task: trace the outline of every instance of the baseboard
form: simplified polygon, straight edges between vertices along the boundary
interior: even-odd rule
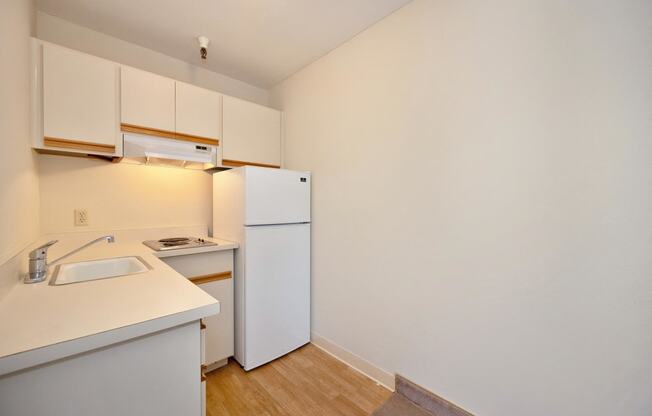
[[[425,389],[399,375],[396,375],[396,393],[401,395],[433,415],[442,416],[473,416],[472,414],[447,400]]]
[[[375,381],[379,384],[393,391],[395,388],[395,375],[386,371],[329,340],[313,332],[311,334],[311,343],[335,358],[351,367]]]

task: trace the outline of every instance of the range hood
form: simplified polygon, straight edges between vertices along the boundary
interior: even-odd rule
[[[219,146],[185,141],[138,134],[123,134],[123,162],[149,165],[173,167],[201,170],[211,169],[220,166],[221,150]]]

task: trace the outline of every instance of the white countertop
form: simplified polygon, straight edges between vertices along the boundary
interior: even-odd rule
[[[236,244],[221,240],[214,240],[219,245],[194,249],[182,249],[158,254],[140,242],[118,242],[111,244],[100,242],[62,261],[66,263],[125,256],[141,256],[153,269],[145,273],[65,285],[51,286],[48,282],[55,267],[50,267],[48,279],[44,282],[33,284],[18,283],[0,302],[0,376],[26,368],[196,320],[219,312],[219,302],[157,258],[161,256],[193,254],[197,252],[227,250],[237,248]],[[79,246],[79,241],[72,239],[61,241],[50,248],[48,258],[54,259]]]

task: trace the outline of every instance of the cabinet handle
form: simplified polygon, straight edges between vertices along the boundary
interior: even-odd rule
[[[242,161],[236,160],[222,159],[222,163],[224,166],[237,167],[246,166],[248,165],[253,166],[264,167],[275,168],[280,169],[280,165],[267,164],[263,163],[252,162]]]
[[[77,150],[84,150],[107,153],[115,153],[115,146],[113,145],[101,144],[83,141],[51,137],[44,137],[44,146],[64,148],[69,148]]]
[[[206,381],[207,377],[205,373],[207,366],[205,365],[201,365],[200,370],[200,378],[201,382],[202,382]]]
[[[214,274],[204,275],[189,277],[188,279],[192,282],[198,285],[215,281],[228,279],[232,278],[232,273],[230,270],[225,272],[215,273]]]
[[[203,319],[200,319],[200,330],[202,330],[206,329],[206,326],[204,322],[203,323]]]

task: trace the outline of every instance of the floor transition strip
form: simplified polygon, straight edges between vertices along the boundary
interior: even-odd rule
[[[396,375],[396,391],[383,405],[372,414],[372,416],[474,416],[465,410],[441,397],[421,387],[399,375]]]

